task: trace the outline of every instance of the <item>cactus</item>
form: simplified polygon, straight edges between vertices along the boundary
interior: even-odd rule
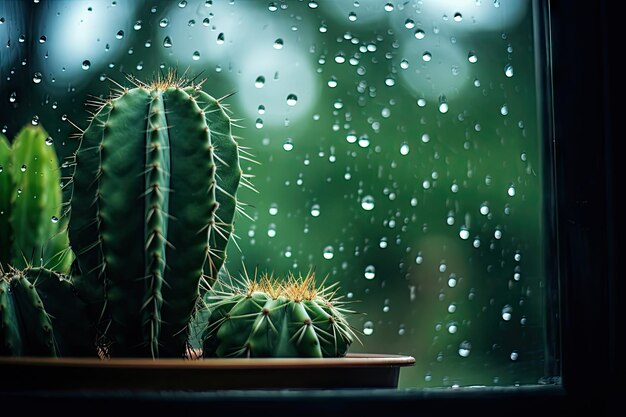
[[[26,126],[18,133],[11,146],[6,138],[0,134],[0,267],[7,269],[10,266],[21,269],[33,264],[42,265],[60,272],[68,272],[73,257],[69,245],[65,223],[61,215],[62,198],[60,174],[57,158],[51,139],[41,126]]]
[[[110,342],[108,355],[115,356],[183,357],[186,351],[190,319],[205,288],[215,281],[224,261],[237,204],[236,191],[243,177],[239,162],[241,148],[231,134],[232,122],[220,101],[201,91],[201,85],[178,78],[172,71],[149,84],[130,78],[134,88],[122,88],[111,98],[95,104],[97,108],[76,152],[69,229],[70,243],[77,257],[71,272],[80,293],[102,325]]]
[[[88,321],[84,318],[86,306],[78,297],[72,283],[65,276],[43,268],[28,268],[22,271],[11,268],[8,272],[0,272],[0,355],[25,356],[96,356],[96,344],[89,336],[93,333],[87,326]]]
[[[221,289],[215,288],[206,294],[207,307],[210,311],[208,322],[204,323],[201,336],[204,357],[340,357],[345,355],[353,340],[357,337],[345,318],[345,313],[354,313],[342,307],[344,303],[334,296],[333,286],[316,288],[314,273],[309,273],[305,277],[290,275],[286,281],[282,282],[266,274],[259,278],[250,279],[246,277],[243,285],[224,284]]]

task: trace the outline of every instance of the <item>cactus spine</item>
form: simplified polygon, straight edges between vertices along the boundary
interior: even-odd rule
[[[259,280],[246,278],[243,288],[233,285],[225,285],[223,289],[216,289],[207,294],[206,298],[210,312],[209,319],[202,330],[203,357],[343,357],[356,336],[343,315],[353,312],[342,307],[342,302],[334,298],[330,288],[315,288],[315,275],[311,273],[304,277],[295,278],[292,274],[284,283],[264,275]]]
[[[68,272],[72,258],[64,222],[61,218],[62,194],[59,168],[56,154],[50,138],[41,126],[27,126],[18,133],[11,146],[6,138],[0,134],[0,265],[4,268],[11,266],[21,269],[31,265],[42,265],[61,272]]]
[[[103,318],[112,356],[182,357],[187,347],[188,327],[200,296],[204,278],[214,281],[223,262],[236,208],[236,192],[241,176],[237,144],[231,134],[232,122],[219,101],[200,91],[200,85],[193,85],[171,73],[149,84],[132,79],[135,88],[121,90],[116,96],[100,104],[89,126],[83,133],[75,161],[69,230],[70,241],[77,258],[73,270],[77,287],[96,315]]]

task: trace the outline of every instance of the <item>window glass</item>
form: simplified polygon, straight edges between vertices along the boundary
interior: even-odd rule
[[[240,195],[249,218],[239,215],[236,222],[237,245],[229,245],[227,268],[235,276],[245,267],[280,274],[314,271],[329,284],[338,282],[343,296],[359,314],[349,317],[362,339],[350,351],[414,355],[417,365],[402,369],[400,387],[535,384],[550,376],[546,287],[556,278],[551,276],[552,248],[548,243],[547,155],[540,106],[543,96],[538,80],[534,8],[532,2],[496,0],[342,1],[251,1],[233,0],[129,1],[30,0],[0,2],[0,128],[11,138],[24,123],[42,124],[50,133],[62,158],[71,155],[78,145],[72,123],[85,129],[89,115],[84,104],[90,95],[106,97],[115,84],[129,85],[125,73],[146,81],[173,66],[189,78],[206,79],[202,89],[216,97],[224,97],[238,123],[236,133],[257,162],[244,164],[257,192],[244,188]]]

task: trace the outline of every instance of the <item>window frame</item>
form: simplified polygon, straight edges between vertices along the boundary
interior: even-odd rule
[[[265,411],[302,415],[452,415],[469,412],[508,416],[570,414],[582,412],[605,415],[617,400],[617,370],[620,359],[616,353],[617,313],[618,294],[623,294],[623,284],[616,279],[618,248],[615,231],[622,229],[623,221],[616,214],[624,207],[618,203],[618,182],[614,176],[621,143],[626,136],[618,114],[623,82],[617,83],[618,56],[619,3],[572,0],[533,0],[537,39],[545,38],[545,45],[539,45],[538,64],[546,66],[548,77],[539,80],[544,91],[552,91],[550,98],[539,103],[541,113],[545,116],[547,163],[552,176],[546,184],[547,203],[555,206],[549,234],[559,252],[554,272],[560,278],[548,286],[547,296],[558,308],[547,313],[556,317],[558,331],[546,336],[555,342],[556,349],[546,353],[556,357],[556,362],[547,365],[560,372],[561,380],[553,384],[513,387],[437,388],[385,390],[351,390],[172,392],[102,393],[0,392],[0,398],[19,404],[23,411],[50,411],[51,407],[62,407],[66,414],[70,402],[72,411],[104,413],[137,410],[146,413],[174,413],[178,415],[209,410],[217,415]]]

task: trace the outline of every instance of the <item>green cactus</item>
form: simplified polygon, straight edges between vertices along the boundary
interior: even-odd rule
[[[195,85],[171,72],[149,84],[131,78],[135,88],[123,88],[112,98],[100,103],[87,129],[83,132],[80,145],[76,153],[69,230],[70,243],[77,257],[71,272],[80,293],[102,325],[110,342],[108,355],[115,356],[183,357],[186,351],[190,320],[203,291],[215,280],[224,261],[237,204],[236,193],[242,177],[239,161],[240,147],[231,134],[232,121],[220,101],[201,91],[201,85]]]
[[[65,276],[43,268],[28,268],[22,271],[11,268],[8,272],[0,272],[0,355],[23,356],[90,356],[95,357],[97,353],[96,344],[92,337],[93,331],[88,328],[89,321],[85,319],[86,306],[79,297],[71,281]]]
[[[29,125],[23,128],[16,136],[11,146],[6,138],[0,133],[0,267],[5,268],[9,266],[21,269],[31,265],[42,265],[60,272],[68,272],[73,256],[70,249],[65,222],[61,215],[62,198],[60,172],[56,153],[51,139],[42,127]]]
[[[208,322],[196,327],[202,329],[202,338],[203,357],[344,357],[354,339],[358,339],[345,318],[345,314],[353,312],[344,308],[341,301],[335,299],[330,287],[315,288],[315,274],[310,273],[305,277],[295,277],[291,274],[286,281],[282,282],[266,275],[258,279],[246,279],[242,286],[226,284],[220,289],[216,288],[206,294],[207,307],[210,311]]]

